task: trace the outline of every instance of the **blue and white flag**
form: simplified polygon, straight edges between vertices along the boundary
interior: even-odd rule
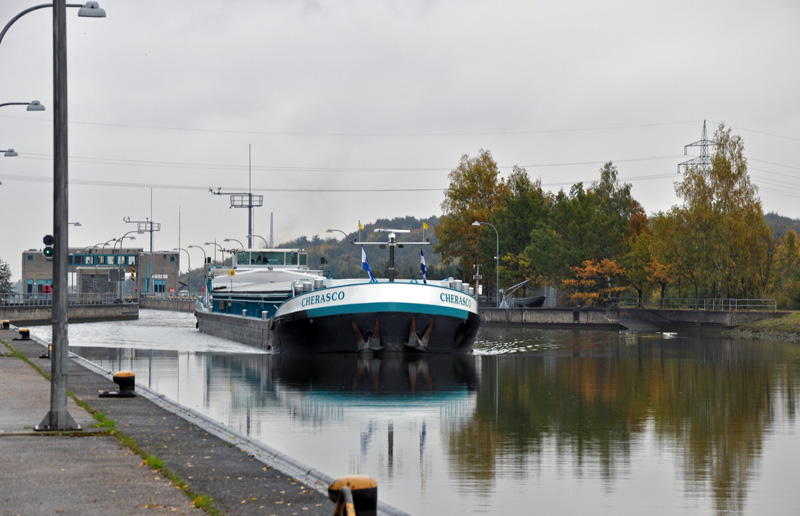
[[[363,247],[362,248],[362,262],[361,266],[362,270],[366,270],[368,272],[370,279],[371,282],[376,280],[375,279],[368,263],[366,254]]]
[[[427,271],[426,264],[423,251],[420,248],[421,256],[421,272],[423,280],[423,283],[426,284],[427,282]]]

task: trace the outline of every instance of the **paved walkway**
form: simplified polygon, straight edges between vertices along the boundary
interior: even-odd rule
[[[0,491],[0,515],[82,515],[137,514],[202,515],[206,512],[193,506],[192,501],[178,488],[158,472],[145,465],[143,459],[112,436],[96,427],[96,420],[70,398],[67,405],[70,414],[83,430],[67,434],[35,432],[34,428],[50,411],[50,383],[31,365],[13,353],[12,349],[27,357],[34,365],[49,375],[51,368],[50,360],[39,358],[45,347],[33,340],[18,340],[19,333],[13,328],[8,330],[0,329]],[[116,422],[116,428],[134,440],[143,451],[164,461],[164,467],[181,478],[194,493],[212,497],[212,506],[222,514],[239,515],[333,515],[334,505],[324,495],[293,478],[271,468],[244,452],[141,396],[133,398],[99,398],[98,392],[118,390],[116,383],[69,360],[68,388],[78,399]]]

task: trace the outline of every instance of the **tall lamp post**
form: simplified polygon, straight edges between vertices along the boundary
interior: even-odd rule
[[[252,241],[252,237],[257,237],[264,241],[266,249],[267,248],[269,248],[269,244],[265,238],[259,235],[253,234],[252,235],[248,235],[248,239],[251,241]]]
[[[215,255],[214,258],[215,263],[216,261],[216,255],[217,247],[219,248],[221,253],[223,253],[223,261],[224,259],[224,255],[225,249],[219,244],[216,241],[212,242],[207,242],[202,245],[213,245],[215,246],[214,251]]]
[[[245,248],[242,242],[236,239],[227,238],[223,240],[225,241],[223,242],[234,242],[238,243],[241,249],[243,249]]]
[[[187,254],[187,286],[188,288],[190,284],[191,264],[191,257],[189,251],[186,249],[178,247],[179,248],[173,248],[173,250],[177,250],[186,252]]]
[[[329,233],[338,232],[343,234],[345,241],[347,238],[347,232],[346,234],[343,230],[335,229],[326,229],[326,232]],[[347,259],[347,276],[351,275],[350,274],[350,257],[349,253],[346,253]]]
[[[496,290],[497,288],[496,297],[496,301],[498,308],[500,305],[500,300],[499,277],[499,233],[496,227],[490,223],[486,222],[482,222],[474,221],[471,226],[476,226],[487,225],[493,228],[496,234]]]
[[[204,272],[203,281],[203,292],[207,285],[207,275],[208,271],[207,266],[207,256],[204,248],[200,246],[194,245],[188,245],[187,248],[196,248],[202,251],[203,255],[203,268]]]
[[[67,4],[65,0],[56,0],[51,4],[44,4],[31,7],[16,15],[0,32],[0,43],[11,25],[27,13],[44,8],[53,7],[53,90],[54,122],[53,126],[54,158],[54,191],[53,224],[54,248],[53,273],[53,317],[51,375],[51,399],[49,412],[35,430],[71,430],[80,429],[68,411],[67,404],[68,338],[67,334],[68,282],[68,148],[67,141],[68,118],[67,101],[66,7],[79,7],[78,17],[105,17],[105,11],[98,6],[97,1],[84,4]]]

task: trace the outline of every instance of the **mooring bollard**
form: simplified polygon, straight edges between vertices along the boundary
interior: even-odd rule
[[[5,329],[9,329],[10,325],[10,321],[8,320],[3,320],[2,323],[2,328]]]
[[[328,487],[328,493],[330,500],[336,503],[334,516],[377,516],[377,483],[373,478],[363,475],[352,475],[338,478]]]
[[[113,374],[113,381],[120,386],[120,391],[104,391],[99,394],[99,397],[135,397],[135,373],[132,371],[121,371]]]
[[[18,331],[21,340],[29,340],[30,338],[30,330],[27,328],[20,328]]]

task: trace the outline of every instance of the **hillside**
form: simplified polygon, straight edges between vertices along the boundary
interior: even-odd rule
[[[345,239],[339,231],[326,234],[324,238],[317,235],[310,238],[304,237],[282,243],[277,247],[302,248],[309,253],[309,266],[327,271],[335,278],[358,277],[366,276],[366,272],[361,270],[361,246],[351,243],[359,240],[359,231],[350,232]],[[444,266],[433,250],[438,243],[438,239],[433,229],[440,219],[433,216],[423,220],[410,217],[387,219],[378,219],[374,223],[364,224],[364,229],[360,233],[361,241],[370,242],[386,241],[388,236],[384,233],[375,233],[375,228],[390,229],[410,229],[410,234],[398,234],[398,242],[407,241],[429,241],[431,245],[422,247],[425,257],[429,279],[442,279],[457,274],[453,265]],[[420,266],[420,246],[409,246],[396,249],[395,259],[398,278],[413,279],[421,279]],[[389,251],[376,246],[364,246],[371,269],[376,277],[388,277]],[[423,230],[423,222],[428,223],[428,229]]]
[[[771,212],[764,215],[765,222],[771,227],[773,228],[775,240],[779,240],[790,228],[800,235],[800,220],[794,219],[779,215],[773,212]]]

